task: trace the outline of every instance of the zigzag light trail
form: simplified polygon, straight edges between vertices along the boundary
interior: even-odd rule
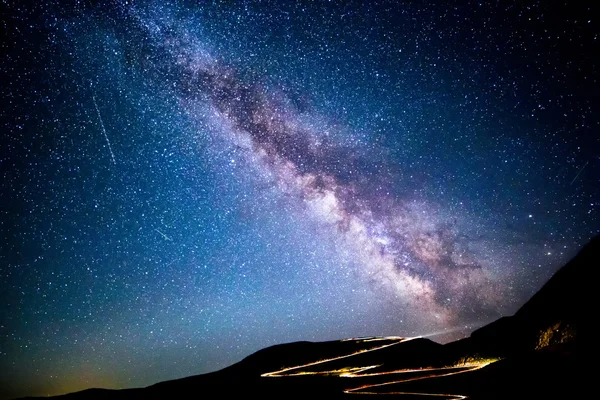
[[[380,340],[397,340],[396,342],[358,351],[353,353],[337,357],[335,357],[297,366],[286,368],[276,371],[262,374],[261,377],[295,376],[300,375],[305,375],[308,373],[286,373],[290,371],[308,367],[351,357],[359,354],[363,354],[372,351],[388,347],[411,340],[416,338],[385,337]],[[367,342],[374,341],[372,337],[367,339],[361,339],[361,341]],[[334,371],[325,371],[327,372],[313,373],[311,374],[321,374],[330,373]],[[364,370],[371,367],[367,367],[360,370]]]
[[[397,378],[390,381],[368,384],[344,390],[345,394],[379,394],[388,394],[435,397],[445,398],[449,400],[459,400],[467,398],[467,396],[456,394],[429,393],[383,391],[373,391],[374,388],[380,388],[390,385],[420,380],[444,377],[477,370],[485,367],[497,360],[485,360],[444,367],[429,367],[414,369],[407,369],[370,373],[362,373],[368,370],[381,367],[380,365],[357,366],[318,371],[298,371],[302,369],[359,355],[396,345],[418,338],[382,337],[384,338],[345,339],[367,342],[378,340],[396,340],[391,343],[357,351],[353,353],[287,368],[262,374],[261,377],[285,377],[311,375],[336,375],[342,378],[364,378],[389,375]],[[397,379],[400,374],[409,374],[405,379]],[[410,374],[422,374],[427,374],[419,376],[411,376]]]

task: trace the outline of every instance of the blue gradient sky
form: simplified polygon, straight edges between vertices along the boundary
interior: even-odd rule
[[[2,397],[57,394],[93,387],[135,387],[223,368],[268,345],[299,340],[329,340],[356,336],[441,334],[433,340],[450,341],[520,307],[550,276],[599,230],[598,24],[586,2],[570,7],[535,1],[483,4],[476,2],[226,2],[117,2],[111,5],[80,3],[70,7],[46,0],[33,6],[3,3],[1,143],[0,360]]]

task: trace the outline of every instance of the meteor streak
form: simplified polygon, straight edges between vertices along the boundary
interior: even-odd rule
[[[165,240],[171,241],[173,240],[157,228],[153,229],[162,236]]]
[[[112,148],[111,144],[107,135],[103,121],[96,101],[95,96],[92,96],[93,101],[100,123],[101,127],[109,149],[111,156],[113,164],[117,165],[116,164],[116,161]]]
[[[586,162],[583,166],[578,172],[571,182],[570,185],[572,185],[579,176],[584,169],[585,169],[589,162],[590,161]]]

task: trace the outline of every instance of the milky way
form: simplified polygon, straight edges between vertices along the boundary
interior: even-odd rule
[[[168,82],[177,88],[177,95],[185,102],[201,98],[214,116],[213,123],[225,125],[230,134],[229,138],[270,174],[278,188],[303,206],[302,210],[331,231],[344,251],[349,253],[362,278],[372,280],[415,308],[429,313],[432,318],[442,319],[448,327],[456,324],[454,313],[479,313],[495,309],[497,296],[480,262],[459,239],[460,232],[441,216],[436,214],[426,202],[409,197],[404,189],[391,195],[388,188],[399,177],[387,171],[385,165],[378,165],[368,152],[330,140],[328,129],[311,126],[309,112],[302,113],[284,93],[270,90],[260,84],[245,82],[235,70],[219,63],[204,51],[196,53],[203,46],[190,40],[187,32],[179,32],[174,22],[162,26],[142,20],[138,26],[152,28],[145,36],[151,38],[159,64],[153,66],[169,77]],[[449,297],[453,299],[452,307],[444,304]]]
[[[31,8],[7,6],[4,75],[2,122],[8,137],[2,144],[2,221],[0,343],[3,397],[62,393],[93,386],[130,387],[220,369],[263,347],[292,340],[325,340],[374,335],[432,335],[442,341],[459,338],[500,316],[513,312],[598,230],[599,174],[597,80],[597,24],[589,7],[547,9],[538,3],[489,5],[466,2],[419,5],[385,1],[366,4],[220,3],[190,5],[153,2],[65,7],[50,1]]]

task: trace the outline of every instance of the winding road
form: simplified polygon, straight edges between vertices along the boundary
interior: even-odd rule
[[[324,375],[358,379],[381,377],[376,383],[369,383],[343,390],[345,394],[366,395],[385,394],[402,395],[416,397],[420,396],[435,397],[451,400],[458,400],[467,398],[467,396],[458,394],[407,392],[395,389],[399,384],[413,381],[439,378],[473,371],[483,368],[498,360],[486,360],[467,362],[445,367],[427,367],[415,369],[405,369],[375,372],[368,372],[374,369],[380,369],[384,364],[373,365],[338,367],[327,369],[326,364],[331,364],[336,361],[353,357],[410,341],[419,337],[410,338],[394,337],[382,337],[380,338],[363,338],[345,339],[366,343],[373,343],[373,346],[348,354],[281,369],[276,371],[264,373],[261,377],[271,378],[310,375]],[[378,341],[385,341],[385,344],[377,344]]]

